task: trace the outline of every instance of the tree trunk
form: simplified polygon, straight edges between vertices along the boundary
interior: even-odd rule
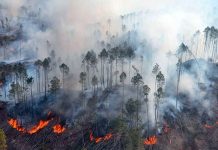
[[[123,83],[123,92],[122,90],[123,94],[122,92],[123,97],[122,101],[122,105],[121,112],[122,110],[121,114],[121,118],[123,119],[124,107],[124,80]]]
[[[149,110],[148,105],[148,99],[146,95],[147,103],[146,101],[147,113],[147,124],[148,122],[147,129],[147,137],[149,137],[149,130],[150,132],[149,127],[149,112],[148,108]]]
[[[116,60],[116,72],[115,70],[116,78],[116,86],[117,84],[117,57]]]
[[[112,64],[113,66],[113,61],[111,61],[110,68],[110,88],[112,88],[113,84],[113,69]]]
[[[64,69],[62,73],[62,76],[63,80],[62,78],[63,85],[63,90],[64,88]]]
[[[176,93],[176,110],[177,108],[178,97],[179,89],[180,75],[181,73],[181,63],[179,61],[179,69],[177,82]]]
[[[129,59],[129,81],[131,84],[131,76],[130,78],[131,74],[131,59]]]
[[[44,72],[44,76],[45,80],[44,78],[45,82],[44,89],[45,90],[44,93],[45,91],[44,96],[46,99],[47,95],[46,96],[47,89],[47,75],[46,77],[47,70],[45,68]]]
[[[104,75],[104,67],[105,61],[103,59],[103,86],[105,89],[105,83],[104,80],[105,82]]]
[[[137,103],[137,129],[138,127],[139,115],[139,108]],[[137,102],[138,100],[138,91],[139,85],[137,85]]]

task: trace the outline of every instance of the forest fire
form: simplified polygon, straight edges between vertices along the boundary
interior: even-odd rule
[[[45,121],[41,120],[40,121],[40,122],[36,125],[31,128],[28,132],[29,134],[33,134],[37,132],[45,127],[49,124],[50,120]]]
[[[154,134],[154,136],[149,137],[145,140],[144,141],[144,145],[153,145],[157,143],[157,138]]]
[[[112,138],[112,134],[110,133],[106,134],[104,137],[96,137],[96,139],[93,135],[93,133],[94,132],[90,131],[90,141],[95,141],[95,143],[98,143],[102,141],[106,141],[111,139]]]
[[[25,132],[25,128],[21,127],[21,126],[18,121],[19,120],[13,119],[9,119],[8,122],[9,125],[13,128],[21,132]]]
[[[8,123],[10,126],[18,131],[30,134],[33,134],[44,128],[48,125],[51,120],[44,120],[46,121],[40,120],[38,124],[34,126],[29,130],[26,129],[22,127],[21,126],[17,120],[15,119],[10,119],[9,118]]]
[[[55,124],[57,125],[53,126],[53,132],[58,134],[62,133],[67,129],[65,128],[59,124]]]

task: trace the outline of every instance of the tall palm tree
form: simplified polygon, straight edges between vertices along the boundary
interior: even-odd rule
[[[132,60],[135,56],[135,52],[133,48],[129,47],[128,47],[126,51],[127,51],[126,54],[127,58],[129,61],[129,79],[131,75],[131,64]]]
[[[98,83],[98,79],[96,75],[94,75],[92,79],[92,83],[94,90],[94,96],[96,93],[96,87]]]
[[[34,80],[33,77],[28,77],[26,80],[27,84],[30,88],[31,101],[32,113],[33,111],[33,93],[32,88]]]
[[[139,87],[142,83],[143,85],[142,77],[138,72],[133,78],[132,76],[131,82],[132,82],[135,87],[136,85],[136,89],[137,93],[136,91],[137,95],[136,99],[138,102],[138,95],[139,91],[138,93],[139,89]],[[139,109],[137,104],[137,126],[138,128],[139,114]]]
[[[150,92],[150,89],[148,85],[144,85],[143,88],[143,92],[145,96],[145,99],[147,111],[147,135],[148,133],[147,137],[149,137],[149,113],[148,100],[148,96]]]
[[[165,82],[165,78],[161,71],[160,70],[156,76],[157,85],[157,89],[158,87],[157,92],[156,90],[154,97],[155,95],[155,101],[156,99],[155,106],[155,116],[156,128],[157,130],[157,124],[159,120],[159,110],[160,100],[163,96],[163,86]]]
[[[122,72],[120,76],[120,82],[122,83],[123,89],[122,95],[123,99],[122,100],[122,105],[121,103],[122,106],[121,112],[122,111],[121,113],[123,118],[123,112],[124,112],[123,108],[124,100],[124,84],[126,77],[127,77],[125,72]]]
[[[87,79],[87,75],[86,72],[81,72],[80,75],[80,81],[79,81],[81,84],[82,88],[82,92],[81,96],[82,94],[82,100],[83,98],[82,102],[83,108],[85,105],[84,99],[85,97],[84,92],[86,80]]]
[[[104,74],[105,67],[103,66],[105,66],[105,62],[108,57],[108,51],[107,53],[106,49],[104,49],[100,52],[99,57],[101,60],[101,82],[103,86],[105,86],[104,81],[105,81]]]
[[[90,69],[92,66],[93,72],[94,74],[95,72],[95,71],[97,67],[96,68],[97,62],[97,60],[96,53],[92,50],[87,52],[83,61],[86,62],[87,74],[88,83],[88,87],[91,87],[89,86],[90,84]]]
[[[138,101],[138,95],[139,91],[138,93],[139,87],[142,83],[143,85],[142,77],[138,72],[136,75],[132,77],[131,81],[136,88],[136,92],[137,90],[136,94],[137,94],[136,98]]]
[[[154,66],[152,72],[155,77],[155,92],[157,88],[156,81],[156,76],[157,74],[160,70],[160,68],[158,64],[154,64],[156,65]]]
[[[44,84],[45,82],[44,89],[44,97],[47,98],[47,88],[48,74],[49,69],[51,60],[50,60],[49,56],[48,58],[45,58],[42,63],[42,64],[44,71]]]
[[[110,88],[112,88],[113,82],[113,66],[114,56],[110,54],[109,57],[110,71]]]
[[[64,89],[64,84],[65,74],[66,76],[69,72],[69,68],[66,64],[62,63],[59,67],[61,72],[62,72],[62,77],[63,87]]]
[[[116,72],[118,72],[117,67],[118,63],[119,49],[118,47],[115,47],[111,49],[111,55],[112,53],[114,60],[115,58],[115,63],[116,67],[115,65],[116,69],[115,70],[116,80],[115,81],[117,86],[117,77],[118,73]]]
[[[39,60],[36,60],[34,64],[36,68],[36,72],[37,84],[37,90],[40,94],[40,90],[41,86],[40,85],[41,82],[40,75],[41,77],[40,73],[41,75],[40,70],[42,66],[42,61],[38,59]]]
[[[87,76],[88,75],[84,72],[81,72],[80,75],[80,81],[79,82],[81,83],[82,87],[82,93],[84,91],[85,87],[85,83]]]

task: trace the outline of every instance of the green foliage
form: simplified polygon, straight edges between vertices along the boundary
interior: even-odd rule
[[[133,129],[129,129],[128,134],[129,132],[129,136],[131,140],[130,143],[131,141],[131,147],[135,148],[133,149],[138,149],[139,147],[140,132],[140,130],[132,128]]]
[[[29,79],[28,77],[26,81],[28,85],[31,85],[32,84],[34,79],[32,78],[34,77],[29,77]]]
[[[18,83],[16,83],[12,82],[11,85],[11,89],[9,91],[9,96],[15,99],[16,99],[17,96],[18,100],[20,100],[20,98],[24,91],[20,84]]]
[[[97,59],[96,54],[92,49],[90,52],[89,50],[85,56],[84,61],[89,65],[95,66],[97,63]]]
[[[92,79],[92,85],[95,86],[98,84],[98,80],[97,76],[94,75]]]
[[[123,83],[127,76],[125,72],[122,72],[120,76],[120,82],[122,82]]]
[[[51,59],[48,57],[49,58],[45,58],[42,63],[42,65],[45,71],[46,70],[50,67],[50,65]]]
[[[160,68],[158,64],[154,64],[156,65],[153,67],[152,73],[155,75],[160,71]]]
[[[107,58],[108,58],[108,51],[107,53],[106,49],[104,49],[100,52],[99,57],[104,60]]]
[[[131,81],[133,84],[134,85],[139,85],[143,83],[142,78],[142,77],[138,72],[136,75],[132,77]]]
[[[59,66],[59,67],[62,73],[67,74],[69,73],[69,67],[65,64],[64,63]]]
[[[54,78],[50,81],[51,85],[50,89],[51,93],[56,93],[60,88],[60,80],[55,76],[56,77],[52,77]]]
[[[137,108],[140,106],[140,102],[138,100],[134,100],[131,98],[127,101],[126,106],[127,113],[131,116],[133,115],[137,112]]]
[[[150,91],[150,87],[149,89],[148,85],[144,85],[143,87],[143,91],[144,95],[148,96],[147,95],[149,94]]]
[[[127,128],[126,124],[122,118],[120,117],[118,117],[112,120],[111,121],[110,125],[113,130],[113,131],[118,132],[126,132]]]
[[[6,137],[4,132],[1,128],[0,131],[0,150],[6,150],[7,148]]]
[[[36,60],[38,61],[35,61],[34,65],[38,68],[40,68],[42,65],[42,61],[40,60]]]
[[[160,70],[156,76],[156,80],[158,84],[159,87],[162,87],[163,86],[165,82],[165,78],[161,71]]]
[[[78,82],[83,83],[86,81],[87,76],[86,72],[81,72],[80,75],[80,81]]]

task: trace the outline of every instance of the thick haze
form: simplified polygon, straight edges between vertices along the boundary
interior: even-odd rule
[[[93,46],[90,30],[94,28],[98,22],[102,30],[106,31],[107,25],[107,20],[111,18],[111,27],[114,34],[120,31],[120,26],[121,22],[117,19],[122,15],[135,12],[138,13],[143,12],[145,14],[137,20],[142,24],[139,29],[143,31],[141,36],[145,36],[153,46],[158,48],[160,50],[166,51],[175,49],[181,41],[185,41],[198,29],[203,30],[206,26],[217,25],[217,10],[216,10],[218,3],[216,0],[182,0],[184,1],[176,0],[102,0],[94,0],[90,1],[82,0],[66,0],[62,1],[58,0],[35,0],[31,1],[25,0],[1,0],[0,4],[4,7],[8,7],[7,13],[13,16],[20,16],[20,7],[25,6],[35,12],[38,12],[40,7],[40,19],[50,22],[49,23],[52,27],[45,33],[32,33],[36,39],[40,36],[40,38],[49,38],[51,42],[56,44],[54,48],[64,50],[68,54],[77,53],[82,50],[86,50]],[[106,33],[102,33],[103,36]]]

